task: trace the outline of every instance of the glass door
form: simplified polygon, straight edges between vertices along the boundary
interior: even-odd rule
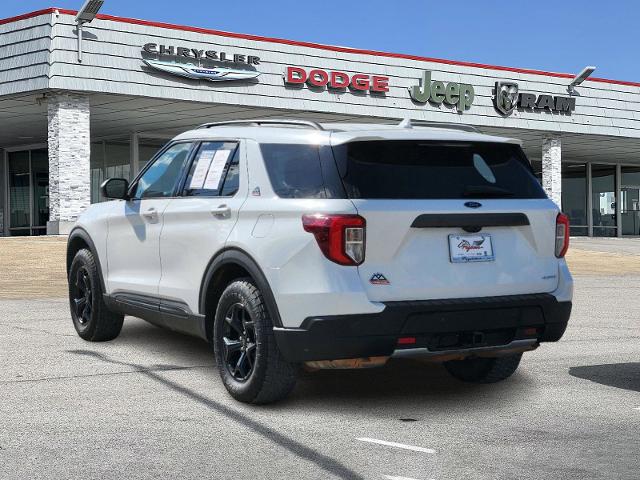
[[[640,236],[640,167],[631,167],[623,166],[621,169],[621,219],[622,235],[627,235]]]
[[[592,201],[593,235],[597,237],[615,237],[617,233],[616,210],[615,170],[615,166],[592,164]]]
[[[621,216],[622,234],[636,236],[640,235],[640,187],[623,187],[621,190]]]
[[[46,225],[49,218],[49,180],[48,153],[46,149],[31,150],[31,161],[32,209],[32,235],[46,235]]]
[[[580,164],[562,163],[562,209],[565,214],[569,216],[570,222],[570,234],[573,236],[584,236],[588,235],[588,227],[587,186],[587,164]]]
[[[12,236],[19,236],[30,235],[31,218],[30,199],[30,186],[29,151],[21,151],[8,153],[8,183],[9,187],[8,191],[9,209],[9,234]]]
[[[46,149],[9,152],[7,157],[8,179],[9,235],[14,236],[25,236],[46,234],[46,223],[49,217],[49,209],[48,188],[49,184],[48,171],[48,157]]]

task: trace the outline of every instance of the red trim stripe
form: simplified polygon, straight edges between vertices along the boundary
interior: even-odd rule
[[[263,36],[236,33],[217,30],[136,19],[102,14],[98,14],[97,19],[147,26],[171,29],[226,37],[304,47],[344,53],[366,55],[422,61],[442,64],[520,73],[570,79],[575,77],[571,74],[502,66],[418,56],[414,55],[393,53],[335,46]],[[41,15],[54,13],[57,9],[58,13],[76,16],[77,11],[65,9],[48,8],[0,20],[1,25]],[[587,81],[640,87],[640,82],[623,81],[594,77],[589,77]]]
[[[3,19],[0,19],[0,25],[6,24],[42,15],[54,13],[53,12],[57,9],[53,8],[47,8],[16,16]]]

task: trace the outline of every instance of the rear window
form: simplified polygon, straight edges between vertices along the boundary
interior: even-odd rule
[[[297,144],[261,144],[261,150],[267,171],[274,191],[280,198],[326,198],[325,188],[320,160],[319,147],[315,145]]]
[[[334,148],[334,153],[345,189],[350,198],[383,199],[447,199],[470,198],[546,198],[544,193],[520,147],[512,144],[408,141],[366,141],[349,143]]]

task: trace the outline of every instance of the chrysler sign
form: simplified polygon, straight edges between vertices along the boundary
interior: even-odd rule
[[[143,51],[161,56],[180,57],[194,59],[206,59],[219,62],[229,62],[238,64],[257,65],[260,63],[260,58],[256,56],[237,54],[232,55],[225,52],[191,48],[160,45],[153,43],[148,43],[143,46]]]
[[[143,46],[143,52],[158,59],[143,58],[144,63],[154,69],[175,75],[198,80],[206,80],[214,82],[233,80],[245,80],[258,77],[260,73],[252,66],[260,63],[259,57],[250,55],[238,54],[228,54],[228,52],[162,45],[154,43],[148,43]],[[186,59],[193,60],[185,63]],[[164,57],[170,58],[166,61]]]

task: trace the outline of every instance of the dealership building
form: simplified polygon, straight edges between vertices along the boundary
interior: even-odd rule
[[[67,233],[78,215],[91,203],[101,201],[99,186],[108,177],[132,178],[171,136],[202,123],[257,118],[293,118],[328,122],[398,122],[406,117],[418,121],[472,126],[485,133],[518,138],[550,198],[556,201],[570,218],[573,235],[606,236],[640,236],[640,83],[589,77],[575,81],[575,75],[363,50],[97,14],[77,22],[75,11],[50,8],[0,21],[0,235],[11,236]]]

